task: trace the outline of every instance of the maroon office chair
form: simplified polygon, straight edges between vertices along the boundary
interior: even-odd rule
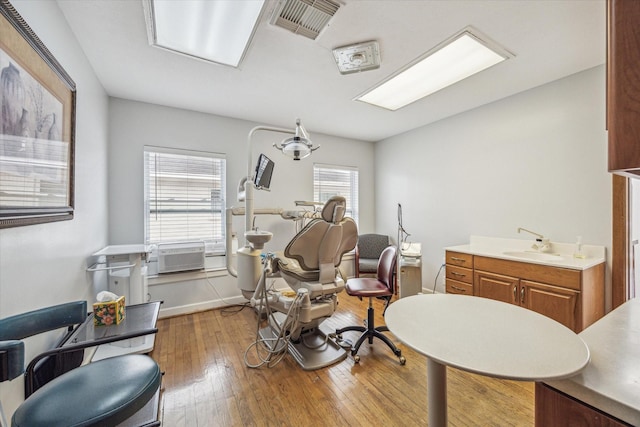
[[[369,298],[369,304],[367,314],[366,326],[350,326],[336,330],[336,337],[342,341],[342,333],[349,331],[358,331],[363,333],[352,347],[351,354],[357,364],[361,360],[357,352],[364,341],[368,340],[369,344],[373,344],[373,338],[379,338],[388,346],[399,359],[400,364],[404,365],[406,361],[405,357],[401,355],[401,350],[397,348],[393,342],[383,333],[390,330],[385,326],[374,327],[374,319],[373,298],[385,299],[385,311],[389,304],[394,293],[394,276],[396,268],[397,252],[395,246],[388,246],[382,253],[379,259],[377,269],[377,277],[359,277],[349,279],[346,284],[346,291],[348,295],[355,296],[361,299],[365,297]]]

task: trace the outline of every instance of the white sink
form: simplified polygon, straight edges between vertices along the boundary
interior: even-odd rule
[[[268,231],[258,230],[253,230],[244,233],[245,237],[252,245],[256,249],[262,249],[265,243],[269,242],[274,234]]]
[[[559,261],[563,259],[560,255],[545,253],[536,252],[528,251],[506,251],[502,254],[509,256],[526,259],[532,260],[547,261]]]

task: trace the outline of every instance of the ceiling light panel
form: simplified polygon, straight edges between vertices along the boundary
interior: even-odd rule
[[[150,43],[155,46],[200,59],[235,67],[239,65],[251,40],[261,13],[265,0],[218,0],[214,1],[200,0],[144,0]]]
[[[513,56],[503,48],[492,42],[485,41],[466,28],[464,31],[446,41],[382,83],[369,90],[355,99],[394,111],[501,62]]]

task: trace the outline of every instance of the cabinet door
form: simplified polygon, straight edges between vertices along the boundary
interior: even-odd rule
[[[589,406],[578,400],[541,383],[535,383],[535,427],[566,426],[612,427],[624,427],[629,425],[612,417],[607,414]]]
[[[480,271],[476,271],[475,274],[474,287],[476,296],[488,298],[514,304],[518,304],[519,286],[519,280],[518,278]]]
[[[578,306],[579,292],[572,290],[534,282],[523,280],[521,282],[521,305],[527,308],[551,318],[563,324],[577,333],[577,310]]]
[[[608,52],[607,65],[608,113],[609,171],[625,172],[636,178],[640,175],[640,78],[637,71],[640,64],[640,28],[638,24],[640,20],[640,2],[636,0],[608,0]]]

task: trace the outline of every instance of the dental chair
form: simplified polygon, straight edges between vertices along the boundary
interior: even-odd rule
[[[328,337],[329,332],[321,331],[321,323],[333,314],[337,308],[337,294],[344,290],[345,283],[340,274],[338,267],[344,254],[354,249],[357,242],[357,227],[353,219],[345,217],[346,201],[343,197],[335,196],[326,202],[321,212],[320,218],[312,219],[289,243],[282,254],[275,258],[272,264],[274,273],[278,273],[295,292],[300,305],[294,322],[287,322],[289,342],[288,350],[304,370],[319,369],[344,359],[347,355],[345,350]],[[271,305],[276,310],[279,318],[278,325],[272,325],[266,335],[279,333],[289,309],[286,301],[279,300]]]

